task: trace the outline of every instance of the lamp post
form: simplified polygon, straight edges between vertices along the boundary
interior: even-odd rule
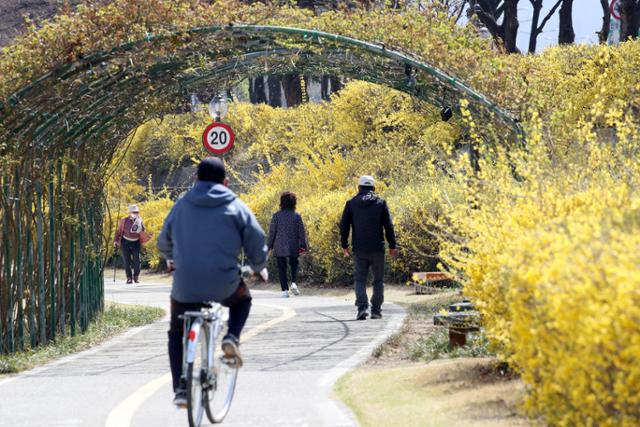
[[[209,114],[213,118],[215,122],[220,122],[224,117],[228,111],[228,107],[226,102],[226,98],[220,95],[217,95],[213,97],[208,106]]]

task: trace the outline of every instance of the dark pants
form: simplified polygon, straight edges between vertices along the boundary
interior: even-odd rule
[[[202,303],[184,303],[171,299],[171,313],[170,328],[168,332],[168,348],[174,393],[180,385],[184,388],[184,383],[180,384],[181,380],[183,355],[183,320],[178,317],[188,311],[198,311],[206,304]],[[220,303],[229,308],[228,330],[227,335],[232,335],[238,339],[249,315],[252,303],[251,302],[252,298],[249,290],[243,281],[241,282],[236,292],[231,296]]]
[[[373,294],[371,300],[371,309],[372,313],[380,313],[382,304],[384,299],[384,287],[383,283],[384,265],[385,256],[383,251],[373,253],[354,253],[355,273],[355,286],[356,300],[355,304],[359,310],[367,309],[369,305],[366,288],[366,284],[370,268],[373,273]]]
[[[287,260],[288,260],[291,272],[291,280],[294,284],[296,282],[299,262],[298,261],[298,256],[281,257],[276,257],[280,282],[282,291],[285,291],[289,289],[288,283],[287,268]]]
[[[121,243],[121,248],[125,271],[126,273],[127,279],[137,278],[140,273],[140,256],[141,244],[139,240],[134,242],[122,238]]]

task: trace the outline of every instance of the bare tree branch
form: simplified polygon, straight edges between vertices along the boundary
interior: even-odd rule
[[[556,3],[548,13],[543,20],[537,30],[537,31],[539,35],[542,31],[544,27],[553,15],[561,4],[562,4],[563,0],[558,0]]]
[[[459,6],[459,9],[456,16],[455,20],[456,24],[460,19],[461,18],[466,6],[467,2],[467,0],[463,0]]]

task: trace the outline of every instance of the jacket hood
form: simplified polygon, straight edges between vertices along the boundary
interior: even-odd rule
[[[236,194],[227,187],[222,184],[204,181],[198,181],[190,191],[186,192],[185,199],[196,206],[215,207],[229,204],[237,198]]]
[[[378,203],[380,199],[372,190],[367,190],[360,192],[356,197],[357,203],[363,206],[367,206],[373,204]]]

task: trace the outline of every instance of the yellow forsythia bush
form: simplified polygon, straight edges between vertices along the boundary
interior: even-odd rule
[[[399,92],[363,82],[351,82],[330,103],[306,104],[289,109],[232,102],[227,120],[236,131],[236,146],[227,163],[231,186],[251,207],[264,229],[268,230],[272,214],[278,210],[280,193],[293,190],[298,196],[298,210],[305,220],[311,251],[303,258],[302,274],[315,281],[339,281],[349,284],[353,266],[342,254],[338,226],[344,205],[357,191],[357,177],[369,173],[377,178],[377,191],[388,200],[397,230],[401,254],[391,265],[390,272],[396,280],[402,280],[413,271],[435,268],[438,260],[438,241],[436,223],[444,221],[444,211],[439,207],[447,197],[456,199],[455,182],[448,180],[432,166],[444,147],[450,145],[457,135],[456,127],[442,122],[433,108]],[[127,167],[136,167],[145,176],[150,166],[136,166],[140,157],[151,157],[154,164],[165,168],[191,160],[196,161],[206,155],[197,139],[209,119],[203,114],[168,116],[160,123],[153,122],[140,127],[133,138],[129,156],[124,163]],[[151,200],[140,205],[145,224],[155,234],[150,218],[164,217],[171,205],[162,198],[141,192],[138,198]],[[160,263],[153,241],[147,244],[146,258],[152,268]],[[152,140],[155,148],[151,153],[147,147]],[[167,147],[161,153],[156,147]]]
[[[529,390],[525,406],[532,417],[541,418],[545,424],[557,426],[640,426],[640,322],[640,177],[638,119],[623,112],[625,108],[610,98],[611,107],[594,113],[583,125],[568,133],[575,142],[565,146],[560,157],[553,141],[546,139],[545,128],[533,113],[526,149],[496,150],[486,153],[474,178],[462,171],[455,176],[461,188],[466,188],[468,204],[455,205],[447,215],[460,232],[458,241],[449,240],[443,243],[443,257],[459,271],[465,284],[464,291],[481,312],[486,333],[501,358],[510,362],[520,373]],[[593,131],[595,124],[615,131],[604,136]],[[604,90],[602,96],[611,97]]]
[[[562,203],[586,203],[585,209],[580,209],[543,227],[536,227],[515,238],[508,249],[509,257],[500,256],[497,261],[502,263],[503,280],[511,285],[507,294],[512,320],[510,331],[513,349],[513,361],[521,369],[523,379],[532,389],[526,405],[533,415],[540,415],[554,425],[640,426],[640,322],[640,197],[623,184],[612,187],[594,189],[566,199]]]
[[[640,367],[637,362],[640,351],[640,196],[628,184],[604,180],[590,188],[569,195],[549,188],[537,198],[518,201],[501,215],[496,213],[495,224],[481,229],[471,245],[474,254],[467,263],[469,277],[464,290],[483,313],[487,333],[503,354],[522,374],[523,381],[531,388],[526,404],[532,416],[540,416],[551,425],[568,425],[632,426],[640,424]]]
[[[162,228],[165,217],[173,206],[174,202],[171,198],[164,196],[160,196],[151,199],[139,204],[140,214],[143,219],[146,231],[151,234],[151,238],[147,244],[145,244],[143,252],[143,261],[148,262],[150,268],[155,269],[159,266],[161,259],[160,254],[157,248],[157,238]]]

